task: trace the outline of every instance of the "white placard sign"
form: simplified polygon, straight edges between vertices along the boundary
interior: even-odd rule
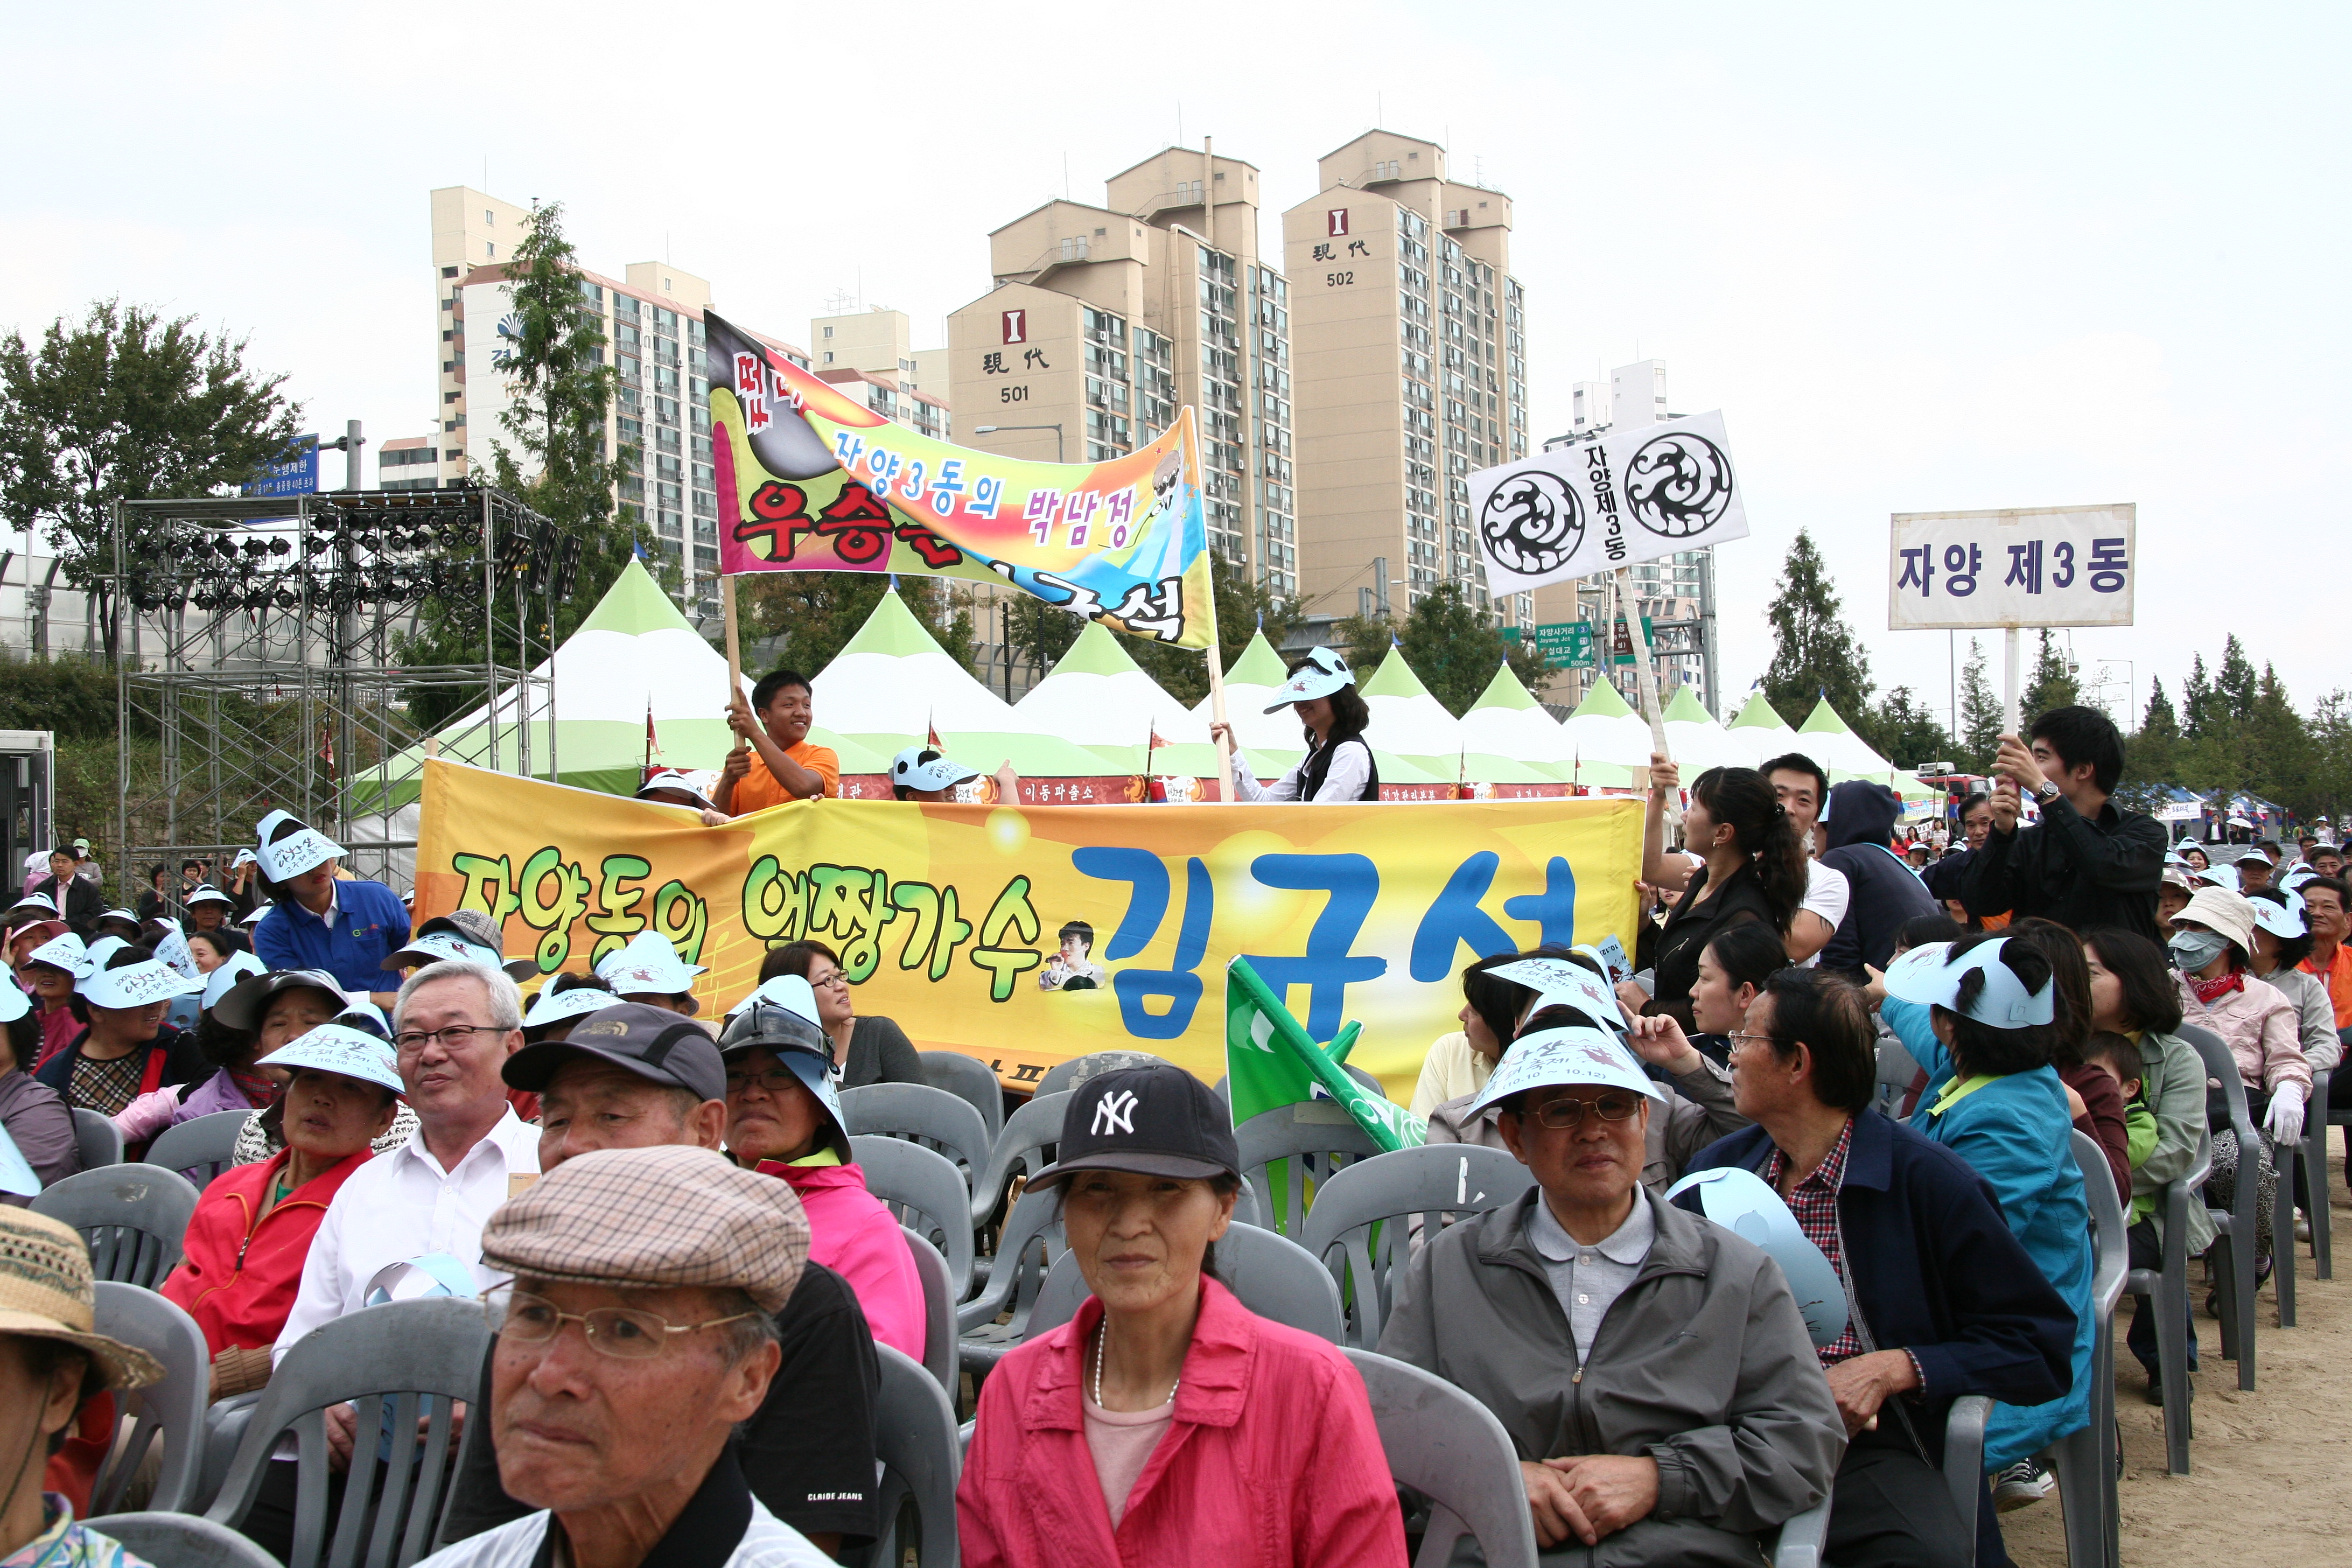
[[[1888,627],[1897,629],[2130,626],[2134,617],[2134,584],[2137,564],[2135,504],[1893,514]]]
[[[1519,592],[1748,535],[1748,526],[1720,411],[1610,433],[1596,441],[1549,450],[1469,476],[1468,483],[1490,594]]]
[[[1599,1022],[1623,1027],[1623,1013],[1607,981],[1580,964],[1565,959],[1538,956],[1501,965],[1488,972],[1494,977],[1532,988],[1539,994],[1528,1016],[1555,1002],[1575,1005]]]

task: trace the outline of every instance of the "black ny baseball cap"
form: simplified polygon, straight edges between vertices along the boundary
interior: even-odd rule
[[[1066,1105],[1056,1162],[1033,1177],[1028,1190],[1048,1189],[1082,1170],[1107,1170],[1189,1179],[1241,1174],[1237,1144],[1227,1109],[1199,1078],[1170,1063],[1107,1071],[1080,1084]]]
[[[703,1026],[666,1009],[637,1003],[616,1003],[587,1015],[562,1041],[545,1040],[527,1046],[506,1058],[501,1074],[509,1087],[529,1091],[542,1091],[563,1065],[583,1055],[610,1061],[652,1082],[688,1089],[706,1101],[726,1099],[725,1073],[716,1041]]]

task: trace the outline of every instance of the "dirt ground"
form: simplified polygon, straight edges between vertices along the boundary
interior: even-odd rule
[[[2297,1245],[2296,1327],[2279,1329],[2273,1288],[2266,1283],[2260,1296],[2256,1337],[2257,1389],[2239,1392],[2235,1363],[2221,1359],[2219,1321],[2199,1312],[2200,1355],[2190,1475],[2167,1474],[2162,1411],[2145,1401],[2145,1376],[2122,1342],[2131,1299],[2116,1319],[2117,1405],[2126,1468],[2119,1488],[2124,1564],[2194,1564],[2242,1558],[2312,1568],[2352,1563],[2352,1510],[2347,1507],[2347,1478],[2352,1478],[2352,1197],[2344,1188],[2344,1128],[2331,1132],[2330,1185],[2336,1278],[2316,1280],[2308,1245]],[[2060,1496],[2054,1489],[2048,1500],[2003,1516],[2004,1538],[2020,1568],[2065,1568]],[[2192,1298],[2202,1303],[2200,1266],[2191,1262]]]

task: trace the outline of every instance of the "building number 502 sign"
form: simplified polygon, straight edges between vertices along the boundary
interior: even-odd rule
[[[1352,286],[1353,282],[1353,271],[1335,271],[1327,274],[1327,287]]]

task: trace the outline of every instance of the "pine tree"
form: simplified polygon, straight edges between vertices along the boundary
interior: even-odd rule
[[[2258,695],[2258,682],[2253,669],[2237,637],[2233,633],[2227,636],[2221,664],[2214,678],[2213,691],[2228,715],[2243,720],[2252,712]]]
[[[2020,723],[2030,726],[2038,716],[2052,710],[2079,704],[2080,686],[2069,665],[2067,655],[2053,639],[2049,628],[2042,628],[2039,635],[2039,644],[2029,684],[2021,700]]]
[[[1864,727],[1858,724],[1866,739],[1879,753],[1898,768],[1912,770],[1930,762],[1953,760],[1954,742],[1931,709],[1917,701],[1907,686],[1898,686],[1889,690]]]
[[[2203,739],[2212,707],[2212,686],[2200,654],[2192,654],[2191,670],[2184,682],[2181,718],[2181,731],[2184,739],[2192,742]]]
[[[1841,599],[1829,578],[1823,560],[1806,531],[1801,529],[1787,556],[1768,616],[1775,636],[1775,651],[1762,683],[1769,702],[1792,723],[1800,723],[1822,698],[1850,722],[1867,717],[1874,684],[1869,672],[1868,655],[1843,618]]]
[[[2131,808],[2145,811],[2152,807],[2164,786],[2173,783],[2182,742],[2174,710],[2158,680],[2152,680],[2150,698],[2138,731],[2126,738],[2126,765],[2117,794]]]
[[[2002,705],[1990,688],[1987,676],[1987,658],[1980,642],[1972,637],[1970,653],[1962,668],[1959,692],[1959,722],[1961,733],[1958,739],[1963,766],[1977,773],[1990,770],[2003,723]]]
[[[2255,791],[2269,800],[2300,808],[2306,800],[2314,766],[2310,736],[2300,715],[2294,711],[2273,666],[2265,662],[2242,730]]]

